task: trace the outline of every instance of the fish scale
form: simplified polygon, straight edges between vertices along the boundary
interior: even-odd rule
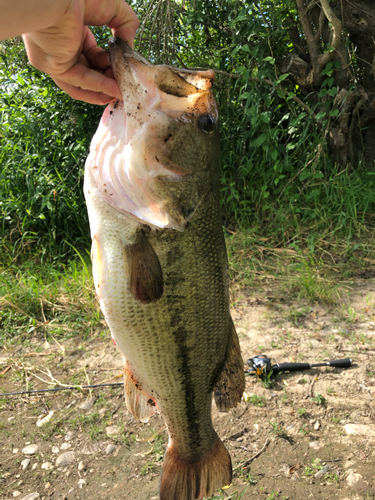
[[[146,422],[156,410],[163,416],[169,433],[169,441],[162,470],[160,500],[196,500],[213,494],[215,490],[231,482],[231,457],[213,428],[211,413],[213,390],[219,411],[227,411],[240,401],[244,388],[244,373],[237,335],[230,315],[228,265],[219,205],[218,132],[218,115],[211,88],[213,72],[192,72],[151,64],[117,39],[109,44],[113,71],[125,98],[125,104],[111,103],[105,112],[93,140],[86,164],[84,188],[93,242],[92,253],[94,281],[101,307],[117,347],[124,357],[125,403],[135,417]],[[148,98],[140,104],[140,96],[146,94]]]

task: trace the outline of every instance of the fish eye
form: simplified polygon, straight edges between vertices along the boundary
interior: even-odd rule
[[[206,114],[207,115],[201,115],[198,120],[198,126],[203,132],[207,133],[211,133],[214,131],[215,125],[215,121],[211,116]]]

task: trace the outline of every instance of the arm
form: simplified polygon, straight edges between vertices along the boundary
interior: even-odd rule
[[[15,36],[22,33],[30,63],[38,69],[51,75],[55,82],[59,86],[73,98],[96,104],[104,104],[115,98],[122,98],[112,74],[108,52],[98,47],[94,36],[87,25],[110,27],[114,35],[124,39],[132,46],[136,30],[139,24],[136,14],[123,0],[0,0],[1,16],[0,39],[4,36]]]
[[[36,31],[56,25],[63,16],[71,0],[61,0],[57,1],[45,0],[0,0],[1,17],[0,26],[0,40],[4,40],[8,38],[15,37],[27,32]]]

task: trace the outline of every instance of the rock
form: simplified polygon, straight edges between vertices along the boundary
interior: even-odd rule
[[[108,437],[114,437],[119,435],[121,431],[120,432],[120,427],[116,425],[114,425],[106,427],[106,432]]]
[[[70,431],[69,430],[65,436],[65,441],[70,441],[73,437],[73,433]]]
[[[39,427],[40,427],[48,423],[51,419],[54,413],[55,412],[51,410],[45,417],[38,421],[37,421],[36,425]]]
[[[83,462],[84,461],[81,461],[78,466],[78,471],[81,471],[85,469],[86,467]]]
[[[116,447],[115,445],[111,444],[109,444],[106,449],[106,454],[109,455],[113,453],[115,451]]]
[[[99,418],[102,419],[105,414],[108,410],[108,408],[101,408],[98,412]]]
[[[35,444],[31,444],[22,449],[22,453],[23,453],[27,455],[31,455],[36,454],[39,450],[39,446]]]
[[[367,437],[375,437],[375,425],[353,424],[345,424],[344,429],[348,435],[362,435]]]
[[[81,409],[85,410],[89,410],[93,407],[95,400],[94,398],[91,398],[82,403],[79,407]]]
[[[350,488],[363,494],[370,495],[372,496],[375,492],[375,488],[371,487],[367,482],[363,480],[363,476],[360,474],[353,471],[349,471],[349,473],[347,477],[347,483]]]
[[[350,471],[349,475],[347,477],[347,483],[349,487],[353,487],[357,485],[359,482],[363,482],[362,480],[363,476],[360,474],[353,472],[355,471]]]
[[[45,485],[45,489],[49,489],[51,487],[51,483],[49,482],[48,481]]]
[[[37,468],[38,464],[39,463],[34,463],[32,467],[32,470],[35,470]]]
[[[52,453],[56,454],[57,453],[60,451],[58,447],[57,446],[53,446],[52,449]]]
[[[310,447],[316,450],[317,450],[323,447],[323,444],[319,441],[314,441],[310,442]]]
[[[66,450],[70,448],[71,448],[71,444],[69,443],[63,443],[61,446],[61,450]]]
[[[44,462],[43,464],[42,462],[41,469],[46,470],[52,470],[54,468],[52,463],[50,462]]]
[[[38,492],[34,492],[34,493],[29,494],[26,496],[21,499],[23,500],[35,500],[39,498],[40,496]]]
[[[73,452],[69,451],[71,452],[66,452],[60,455],[59,456],[56,461],[56,467],[64,467],[68,465],[74,460],[75,456],[74,452]]]
[[[324,469],[322,469],[315,474],[315,478],[320,478],[324,476],[328,471],[330,467],[329,464],[327,464],[322,468]]]
[[[13,492],[13,497],[17,498],[18,497],[23,494],[19,491],[17,490]]]
[[[14,454],[17,454],[19,450],[18,448],[15,448],[12,450]]]
[[[81,479],[78,481],[78,485],[80,489],[81,488],[85,485],[86,485],[86,481],[85,479]]]
[[[314,430],[317,430],[315,431],[319,430],[320,426],[320,421],[319,423],[318,419],[314,425]]]
[[[30,459],[26,459],[22,461],[21,464],[23,470],[25,470],[28,466],[29,465],[31,460]]]

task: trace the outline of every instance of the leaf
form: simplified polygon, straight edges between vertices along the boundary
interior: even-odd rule
[[[305,170],[303,170],[300,175],[299,177],[300,181],[303,181],[309,177],[310,173],[309,171]]]
[[[250,147],[257,147],[261,145],[265,142],[267,138],[267,134],[264,134],[264,133],[259,136],[253,141],[251,142]]]
[[[270,62],[272,64],[276,63],[275,62],[275,58],[274,58],[270,56],[267,57],[262,60],[266,62]]]
[[[288,78],[289,77],[289,73],[284,73],[286,74],[282,74],[277,81],[276,84],[277,85]]]
[[[319,120],[320,120],[326,116],[326,112],[325,111],[321,111],[316,115],[316,119]]]
[[[336,109],[330,111],[329,114],[331,117],[335,117],[338,116],[339,112],[339,111],[336,107]]]

